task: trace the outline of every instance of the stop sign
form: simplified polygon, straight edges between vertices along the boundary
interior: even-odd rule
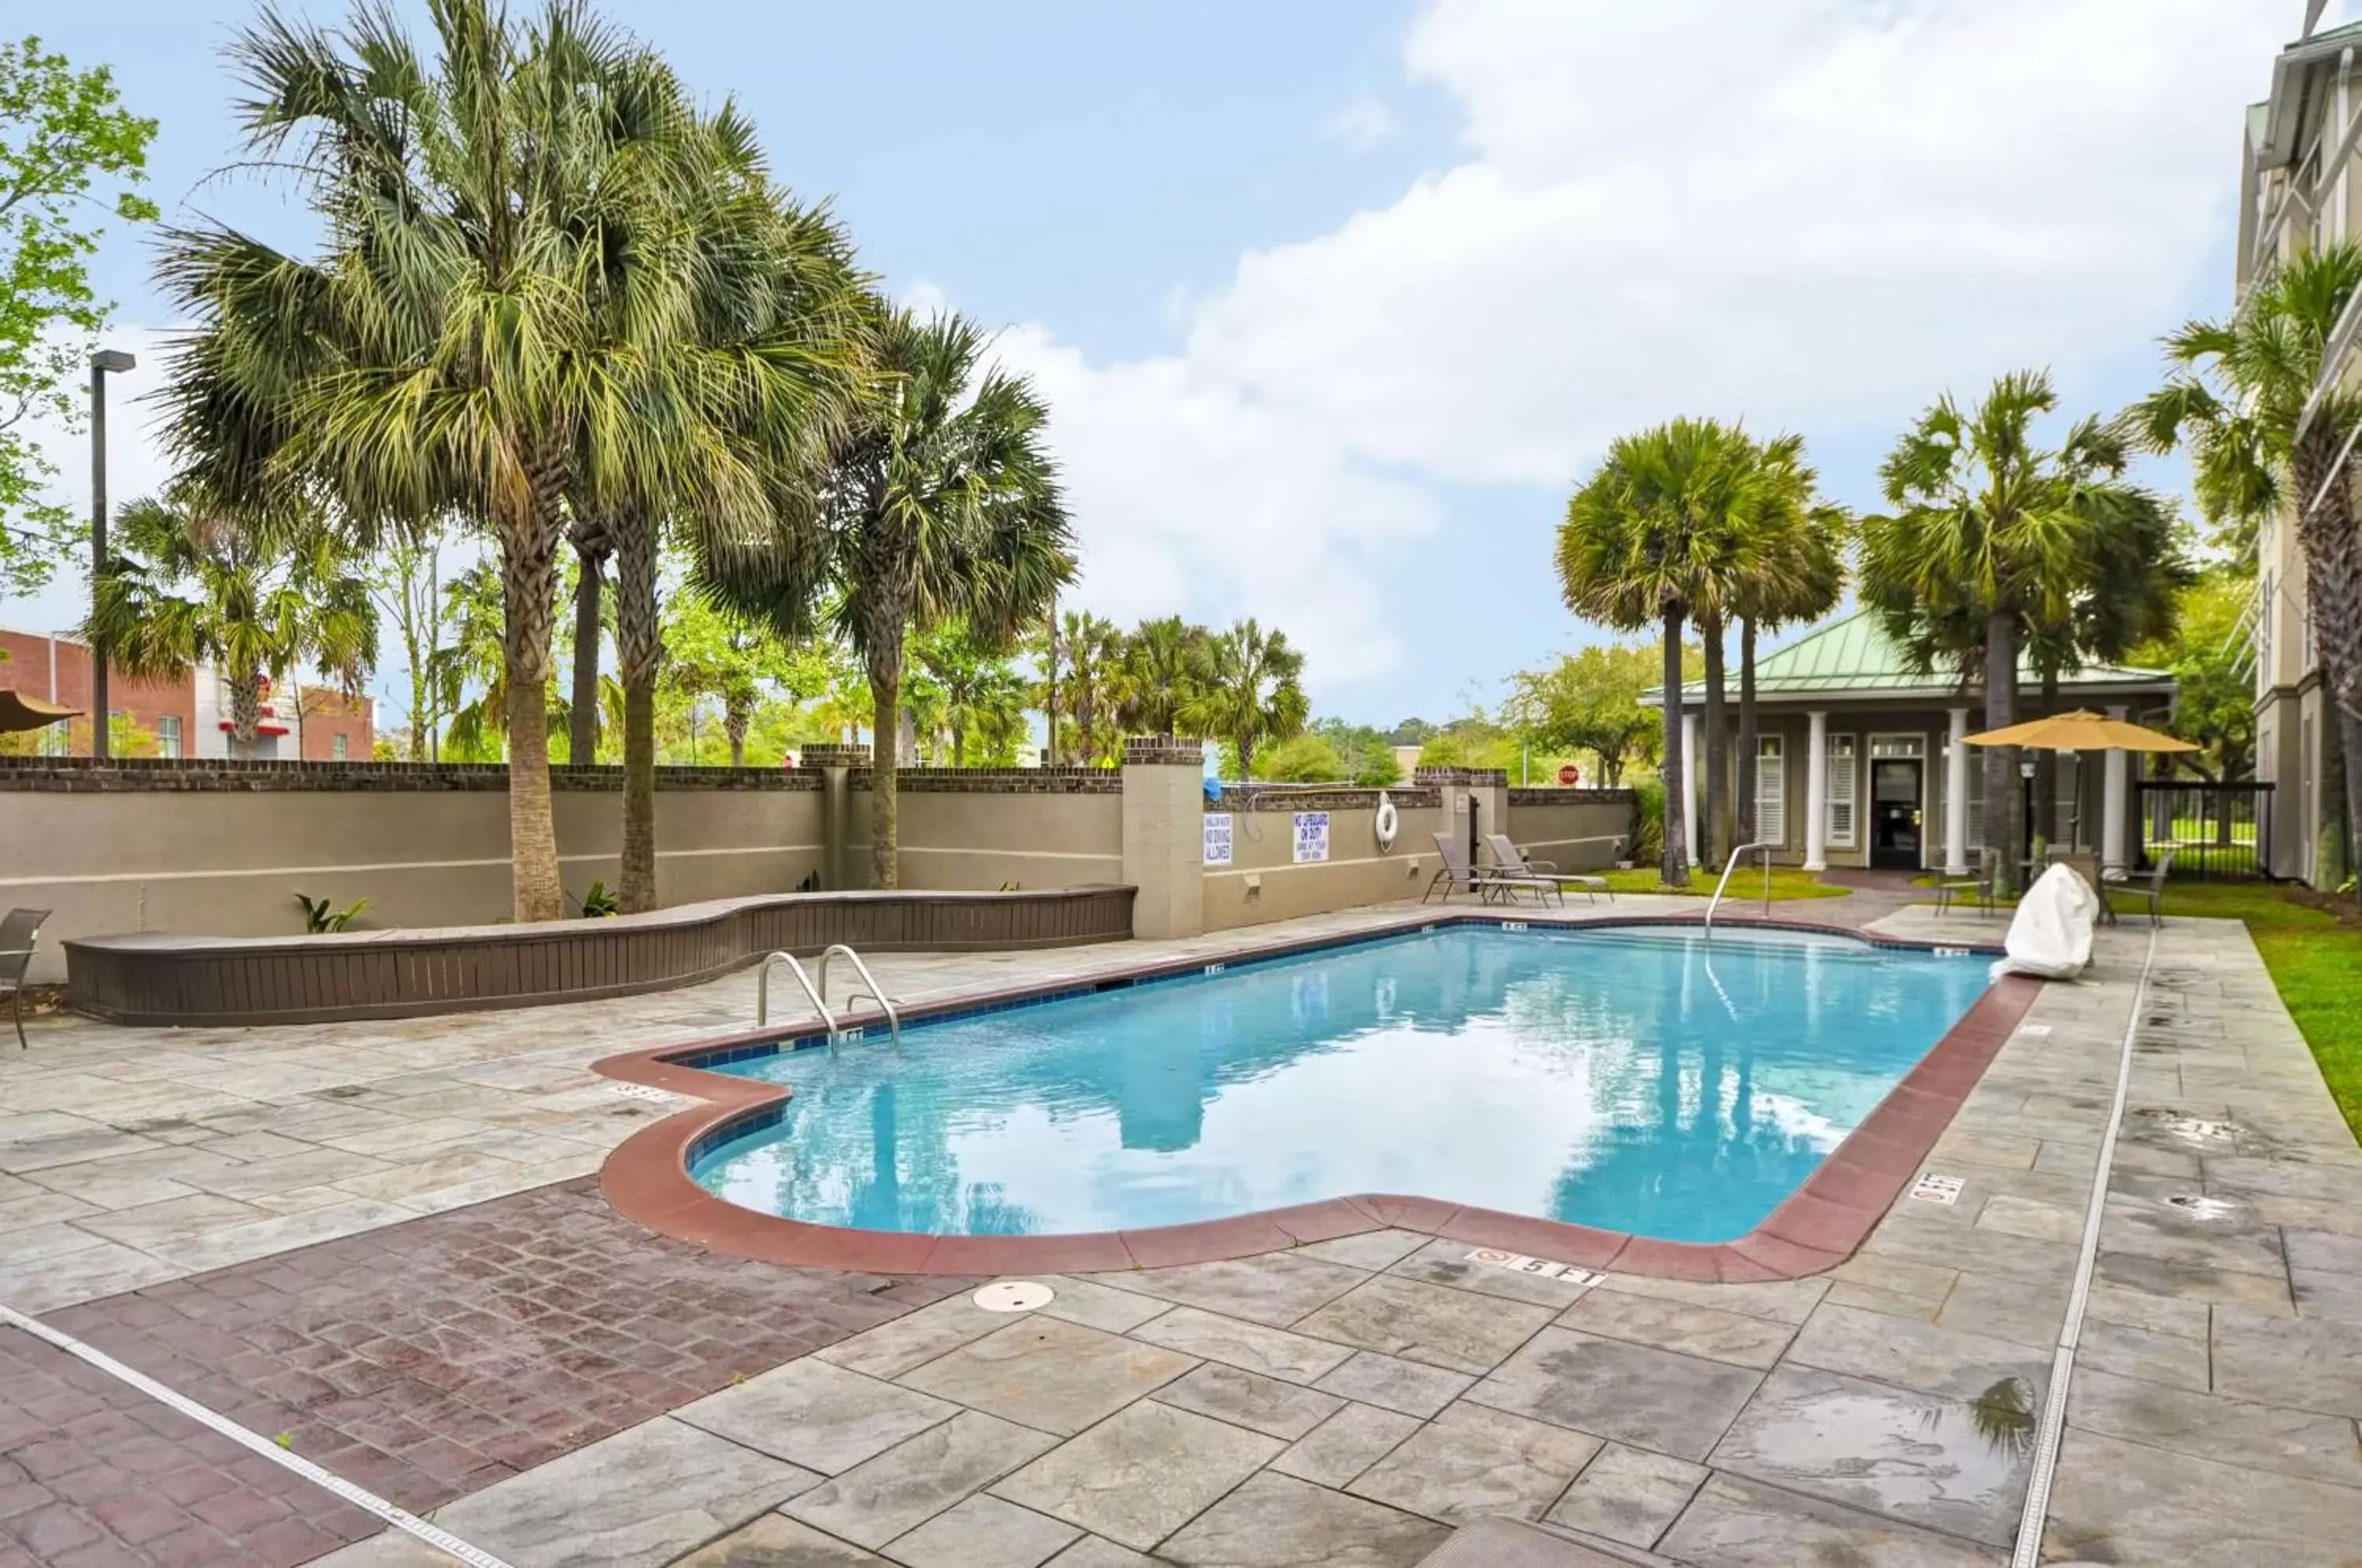
[[[1571,762],[1561,766],[1557,772],[1557,782],[1563,787],[1573,787],[1578,783],[1580,776],[1578,767]]]

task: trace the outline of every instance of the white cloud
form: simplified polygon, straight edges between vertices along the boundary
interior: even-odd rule
[[[1319,127],[1323,138],[1356,151],[1368,150],[1392,138],[1401,128],[1395,114],[1377,94],[1364,90],[1327,116]]]
[[[1261,404],[1184,359],[1164,358],[1098,369],[1036,326],[1004,334],[997,348],[1005,364],[1032,374],[1054,408],[1052,431],[1082,547],[1081,602],[1122,622],[1175,613],[1221,624],[1246,614],[1283,626],[1298,644],[1315,651],[1322,679],[1343,680],[1384,673],[1397,653],[1379,591],[1362,567],[1373,553],[1431,530],[1437,504],[1423,490],[1374,475],[1304,416]]]
[[[2260,91],[2294,6],[2216,0],[1760,0],[1743,8],[1437,0],[1411,30],[1406,72],[1446,93],[1463,116],[1466,156],[1319,237],[1244,255],[1228,286],[1195,301],[1181,348],[1164,358],[1096,367],[1038,326],[1009,339],[1056,400],[1055,438],[1073,477],[1094,602],[1131,613],[1188,599],[1217,618],[1252,610],[1301,629],[1319,686],[1383,671],[1402,657],[1386,627],[1419,609],[1384,602],[1381,555],[1434,525],[1455,481],[1536,486],[1538,538],[1560,493],[1614,433],[1679,412],[1712,413],[1816,436],[1892,430],[1944,387],[1970,391],[2005,368],[2050,364],[2065,379],[2139,348],[2175,321],[2228,232],[2241,105]],[[1538,545],[1511,569],[1544,569]]]

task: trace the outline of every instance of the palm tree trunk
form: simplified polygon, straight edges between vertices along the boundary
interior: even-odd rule
[[[2057,803],[2058,753],[2046,749],[2036,752],[2035,798],[2034,802],[2035,834],[2046,847],[2058,844]],[[2060,681],[2058,670],[2047,667],[2041,673],[2041,701],[2043,715],[2055,714],[2058,710]]]
[[[572,673],[569,720],[569,766],[581,767],[596,762],[599,724],[599,671],[601,653],[601,606],[603,565],[610,546],[604,526],[578,523],[572,536],[579,565],[571,654]]]
[[[2323,786],[2319,805],[2323,820],[2344,830],[2316,847],[2315,883],[2334,888],[2343,883],[2354,856],[2362,853],[2362,539],[2357,539],[2351,480],[2344,470],[2333,470],[2334,432],[2319,426],[2297,454],[2295,492],[2301,509],[2327,485],[2333,492],[2318,508],[2300,510],[2298,532],[2304,560],[2309,610],[2336,745],[2322,737]]]
[[[258,749],[259,733],[260,671],[249,667],[234,673],[228,680],[232,720],[232,756],[240,758],[253,758]]]
[[[1685,887],[1689,881],[1685,850],[1685,781],[1682,753],[1682,659],[1683,608],[1675,603],[1663,612],[1662,734],[1661,777],[1664,791],[1661,878],[1667,887]]]
[[[1236,743],[1241,764],[1242,782],[1252,781],[1253,778],[1253,738],[1251,733],[1242,733]]]
[[[950,729],[951,751],[951,765],[955,767],[966,767],[965,745],[966,728],[964,723],[955,723]]]
[[[2318,548],[2306,553],[2320,558],[2317,575],[2308,558],[2308,587],[2331,715],[2337,727],[2335,792],[2324,786],[2323,803],[2343,829],[2343,844],[2332,843],[2322,879],[2331,888],[2341,885],[2362,852],[2362,542],[2351,519],[2349,483],[2341,476],[2334,494],[2322,510],[2345,521],[2343,527],[2317,526]]]
[[[617,574],[616,591],[619,674],[624,695],[623,795],[618,907],[624,913],[644,912],[657,907],[655,799],[657,684],[661,668],[657,539],[652,523],[635,516],[616,519]]]
[[[1984,841],[1987,855],[2000,856],[1996,887],[2013,893],[2017,889],[2022,852],[2023,815],[2018,790],[2018,760],[2015,747],[1987,747],[1983,757]],[[2015,723],[2016,622],[2014,613],[2003,613],[1988,616],[1984,651],[1985,728],[1999,729]]]
[[[1061,762],[1058,729],[1059,708],[1058,690],[1058,614],[1056,595],[1054,591],[1050,599],[1047,627],[1047,672],[1045,696],[1046,760],[1054,767]]]
[[[1702,614],[1697,622],[1705,643],[1705,692],[1702,725],[1704,732],[1701,764],[1705,770],[1705,812],[1701,846],[1704,863],[1709,867],[1719,866],[1732,846],[1728,838],[1729,821],[1727,738],[1725,734],[1726,637],[1724,622],[1718,614]]]
[[[868,669],[874,701],[871,842],[873,889],[899,889],[899,750],[900,722],[900,691],[902,640],[899,635],[881,638],[872,632]]]
[[[548,756],[547,687],[564,475],[562,464],[552,455],[533,465],[530,499],[505,506],[497,520],[503,594],[503,663],[509,747],[509,788],[513,916],[519,922],[563,919],[565,908],[553,816]]]
[[[743,701],[725,701],[724,714],[725,734],[728,740],[732,768],[745,767],[745,746],[753,712]]]
[[[1758,717],[1756,704],[1756,668],[1757,625],[1752,616],[1742,616],[1739,621],[1740,634],[1739,689],[1737,752],[1737,843],[1754,843],[1758,834]]]

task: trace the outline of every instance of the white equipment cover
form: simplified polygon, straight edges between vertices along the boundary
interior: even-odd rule
[[[2090,964],[2094,929],[2101,907],[2099,896],[2077,872],[2064,864],[2054,864],[2039,878],[2019,903],[2005,940],[2006,955],[1992,967],[1994,979],[2012,973],[2047,978],[2072,978]]]

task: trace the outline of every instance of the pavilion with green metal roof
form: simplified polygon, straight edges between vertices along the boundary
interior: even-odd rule
[[[1775,845],[1775,858],[1817,870],[1832,865],[1964,874],[1981,842],[1981,774],[1961,739],[1982,725],[1982,691],[1952,671],[1915,671],[1871,612],[1858,611],[1821,624],[1757,659],[1759,838]],[[2128,782],[2123,753],[2073,759],[2058,769],[2058,848],[2090,855],[2103,865],[2125,865]],[[2136,719],[2170,710],[2176,681],[2164,670],[2092,664],[2059,676],[2058,711],[2088,708]],[[1685,776],[1702,795],[1698,733],[1705,695],[1703,680],[1682,688]],[[2039,673],[2022,661],[2016,712],[2020,719],[2043,713]],[[1726,722],[1735,736],[1738,677],[1734,660],[1726,681]],[[1694,854],[1698,810],[1686,812]],[[1641,698],[1649,707],[1662,703],[1659,688]]]

